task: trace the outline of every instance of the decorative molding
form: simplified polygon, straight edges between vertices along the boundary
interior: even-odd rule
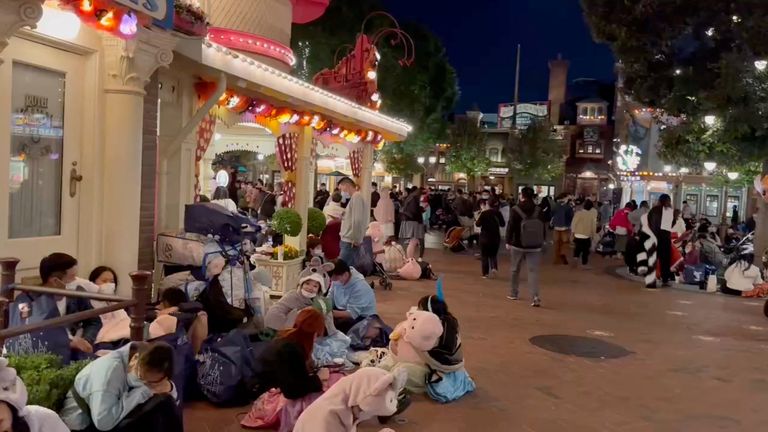
[[[0,0],[0,54],[9,44],[10,38],[19,30],[25,27],[35,28],[42,17],[44,0]],[[0,57],[0,65],[4,62]]]
[[[108,34],[103,34],[103,39],[106,73],[105,92],[144,95],[146,85],[150,80],[152,75],[158,68],[163,67],[167,68],[173,60],[173,50],[179,40],[170,33],[160,30],[140,28],[135,38],[130,40],[124,40]]]

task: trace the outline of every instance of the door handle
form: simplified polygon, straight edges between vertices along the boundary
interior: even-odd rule
[[[83,175],[79,174],[76,168],[77,162],[72,163],[73,166],[70,171],[69,193],[70,197],[74,198],[77,193],[77,184],[83,180]]]

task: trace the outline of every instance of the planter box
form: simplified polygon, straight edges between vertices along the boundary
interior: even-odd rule
[[[189,36],[202,38],[206,36],[208,31],[208,26],[204,23],[196,23],[178,15],[174,15],[174,22],[173,26],[174,30]]]
[[[254,268],[267,271],[272,276],[272,288],[270,292],[270,296],[277,297],[282,297],[285,293],[296,289],[299,281],[299,274],[302,270],[303,262],[303,257],[291,260],[284,261],[270,260],[258,260],[254,266]]]

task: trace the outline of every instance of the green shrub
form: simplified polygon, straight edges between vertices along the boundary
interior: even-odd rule
[[[302,218],[296,210],[289,208],[283,208],[274,213],[272,220],[272,226],[275,231],[286,236],[295,237],[300,234],[302,226]]]
[[[33,354],[20,356],[12,355],[8,356],[9,366],[14,368],[28,390],[28,404],[42,406],[57,412],[61,410],[67,393],[72,387],[78,373],[90,362],[88,361],[73,362],[63,367],[60,357],[50,354]]]
[[[307,233],[313,235],[320,236],[326,225],[326,218],[324,213],[320,210],[311,206],[308,211],[308,216]]]

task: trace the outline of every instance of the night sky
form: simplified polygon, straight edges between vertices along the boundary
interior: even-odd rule
[[[560,53],[571,62],[569,81],[578,78],[594,78],[613,81],[613,57],[608,47],[593,42],[578,0],[473,0],[460,2],[456,0],[382,0],[388,10],[400,21],[414,21],[424,24],[440,37],[446,47],[451,62],[457,70],[462,96],[455,111],[462,112],[477,104],[485,112],[496,112],[499,103],[514,101],[515,47],[519,42],[522,46],[520,102],[547,100],[548,86],[548,60]]]

